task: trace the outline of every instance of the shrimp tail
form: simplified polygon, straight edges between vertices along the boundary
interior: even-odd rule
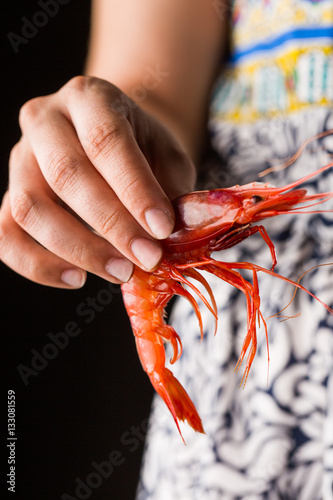
[[[160,334],[150,331],[144,335],[136,336],[136,345],[139,357],[143,368],[149,377],[151,383],[156,391],[163,400],[173,417],[179,432],[185,444],[185,442],[180,429],[178,421],[187,421],[190,426],[197,432],[204,433],[201,420],[193,403],[185,390],[169,369],[165,367],[165,352],[163,343]],[[164,326],[168,329],[172,328],[167,325]],[[166,334],[162,335],[165,339]]]
[[[161,372],[150,377],[151,382],[156,391],[164,401],[173,417],[183,441],[185,442],[179,426],[178,420],[185,421],[196,431],[201,433],[205,433],[203,428],[201,419],[198,414],[194,405],[186,391],[170,370],[165,367]]]

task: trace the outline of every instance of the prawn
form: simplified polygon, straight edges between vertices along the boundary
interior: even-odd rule
[[[149,272],[136,268],[130,281],[121,285],[124,302],[132,327],[140,360],[155,390],[162,398],[170,411],[182,438],[178,421],[186,421],[196,431],[204,433],[202,422],[193,403],[184,388],[165,365],[166,360],[164,342],[170,343],[173,349],[172,364],[178,360],[182,353],[181,339],[173,327],[164,321],[166,304],[175,294],[185,297],[192,305],[198,320],[202,338],[203,326],[199,306],[189,290],[195,293],[214,315],[217,329],[217,308],[212,291],[208,283],[198,270],[210,272],[240,290],[246,296],[247,312],[247,330],[235,371],[239,370],[247,353],[246,365],[240,386],[245,386],[257,349],[257,337],[256,330],[261,321],[264,326],[269,360],[267,325],[260,308],[260,298],[257,273],[262,272],[278,278],[308,293],[317,300],[333,315],[333,310],[301,285],[276,273],[274,269],[277,262],[274,246],[263,225],[251,225],[268,218],[287,213],[320,213],[326,210],[307,210],[332,198],[333,192],[307,194],[307,190],[297,187],[312,177],[332,167],[332,163],[284,187],[273,187],[268,183],[255,182],[245,185],[190,193],[179,197],[173,203],[176,216],[176,221],[173,233],[163,241],[164,257],[157,270]],[[270,270],[250,262],[225,262],[217,261],[211,257],[211,253],[232,247],[258,232],[270,250],[272,265]],[[209,294],[210,303],[192,281],[200,282]],[[241,270],[252,271],[252,283],[242,276]]]

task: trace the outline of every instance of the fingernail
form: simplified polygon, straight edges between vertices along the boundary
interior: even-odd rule
[[[145,238],[139,238],[134,240],[131,246],[132,251],[134,255],[148,271],[156,267],[162,257],[162,251],[160,247],[152,241]]]
[[[112,276],[117,279],[123,282],[127,282],[130,278],[133,272],[133,264],[129,261],[125,259],[121,258],[114,258],[107,262],[105,267],[107,272]]]
[[[83,286],[85,282],[85,274],[83,271],[72,269],[74,270],[67,270],[63,272],[61,276],[61,280],[68,285],[69,285],[75,288],[79,288]]]
[[[171,234],[174,224],[174,222],[171,217],[167,212],[157,208],[154,208],[149,210],[145,213],[145,217],[147,224],[154,236],[158,239],[162,239],[166,238]]]

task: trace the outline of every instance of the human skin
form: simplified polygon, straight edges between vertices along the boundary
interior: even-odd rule
[[[163,255],[159,241],[171,233],[175,220],[170,199],[194,189],[196,170],[205,132],[207,102],[225,40],[226,17],[222,21],[215,8],[216,2],[204,0],[143,0],[138,1],[95,0],[93,4],[91,38],[86,67],[86,76],[75,77],[54,94],[30,100],[22,107],[19,118],[22,136],[11,152],[9,164],[9,186],[2,203],[0,214],[0,256],[2,261],[18,273],[40,284],[65,288],[78,288],[84,284],[87,271],[115,283],[128,281],[136,265],[148,271],[157,267]],[[137,104],[129,98],[137,87],[144,84],[148,90]],[[167,76],[153,80],[146,75],[153,70]]]

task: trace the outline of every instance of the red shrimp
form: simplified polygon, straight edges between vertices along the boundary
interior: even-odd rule
[[[178,422],[186,420],[195,431],[204,432],[201,420],[192,401],[185,390],[169,369],[165,367],[165,357],[164,342],[170,342],[173,348],[172,364],[178,360],[182,352],[181,339],[172,326],[166,324],[164,320],[164,310],[168,302],[174,294],[182,296],[190,301],[198,319],[202,337],[203,327],[199,307],[188,289],[196,293],[213,314],[217,323],[217,308],[210,286],[197,269],[212,273],[242,291],[246,297],[247,307],[247,330],[235,371],[239,370],[246,354],[248,353],[244,374],[240,385],[245,385],[257,348],[256,328],[261,320],[266,332],[267,349],[269,358],[267,327],[265,320],[260,310],[260,299],[257,275],[259,271],[276,277],[289,283],[313,296],[333,315],[333,310],[299,284],[274,272],[274,268],[277,263],[274,246],[263,225],[251,225],[267,218],[289,213],[320,213],[324,210],[306,210],[333,197],[333,192],[306,195],[306,189],[294,189],[312,177],[332,167],[332,163],[284,187],[273,187],[268,184],[255,182],[245,185],[207,191],[199,191],[184,195],[175,200],[176,223],[173,233],[163,241],[164,257],[158,269],[153,272],[146,272],[137,268],[129,282],[122,285],[124,303],[131,322],[138,352],[143,368],[147,373],[155,389],[167,405],[181,434]],[[222,262],[211,259],[211,253],[232,247],[258,231],[271,251],[272,265],[270,270],[255,264],[246,262]],[[210,298],[210,303],[191,281],[199,281],[206,289]],[[244,278],[239,271],[244,269],[252,271],[252,283]]]

